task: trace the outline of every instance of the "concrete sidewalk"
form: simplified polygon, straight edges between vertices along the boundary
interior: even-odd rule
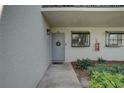
[[[78,80],[76,75],[70,63],[65,63],[63,64],[51,64],[44,76],[43,78],[39,83],[38,88],[81,88],[81,85]]]

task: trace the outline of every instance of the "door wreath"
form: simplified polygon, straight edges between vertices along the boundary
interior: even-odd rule
[[[58,40],[56,43],[57,46],[60,46],[61,44]]]

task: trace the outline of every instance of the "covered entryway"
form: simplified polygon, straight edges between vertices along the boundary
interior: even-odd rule
[[[55,63],[60,63],[64,62],[65,58],[65,38],[64,33],[53,33],[52,36],[52,61]]]

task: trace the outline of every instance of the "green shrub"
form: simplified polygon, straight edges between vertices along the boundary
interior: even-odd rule
[[[90,66],[92,66],[91,60],[87,58],[85,59],[81,59],[83,60],[77,59],[77,63],[79,64],[79,68],[82,69],[86,69]]]
[[[93,71],[96,71],[100,73],[102,72],[106,72],[111,73],[111,69],[105,65],[101,64],[99,64],[94,67],[92,67],[88,68],[89,77],[91,75]]]
[[[124,76],[124,65],[122,64],[117,64],[119,65],[116,64],[114,65],[112,65],[111,70],[111,71],[114,75],[116,73],[123,74]]]
[[[105,61],[102,57],[98,57],[97,62],[98,60],[98,63],[102,64],[106,63],[106,59]]]
[[[119,74],[123,74],[124,76],[124,65],[122,64],[114,64],[110,66],[112,67],[110,67],[105,64],[97,64],[97,65],[93,67],[89,67],[88,70],[89,74],[93,73],[92,72],[92,71],[105,72],[113,74],[118,73]]]
[[[123,88],[124,86],[124,76],[120,74],[117,74],[113,75],[109,73],[105,72],[100,72],[102,73],[95,71],[93,71],[91,76],[90,87],[95,88]]]
[[[88,70],[89,75],[91,80],[90,83],[90,87],[97,88],[119,88],[124,87],[124,65],[120,64],[122,65],[116,65],[118,64],[113,65],[110,67],[105,64],[100,64],[98,65],[94,66],[96,67],[89,67]]]

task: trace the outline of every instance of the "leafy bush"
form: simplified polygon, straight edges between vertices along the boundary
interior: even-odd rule
[[[117,65],[118,64],[114,65],[111,67],[111,73],[113,74],[117,73],[122,74],[124,75],[124,65],[121,64]]]
[[[91,75],[92,71],[105,72],[113,74],[118,73],[119,74],[123,74],[124,76],[124,65],[120,64],[114,64],[110,67],[105,64],[97,64],[96,66],[88,68],[89,75],[90,73]]]
[[[87,58],[85,59],[81,59],[83,60],[77,59],[78,65],[79,63],[79,68],[82,69],[86,69],[90,66],[92,66],[91,60]]]
[[[124,87],[124,76],[120,74],[117,74],[113,75],[109,73],[105,72],[99,73],[101,72],[93,71],[92,75],[91,76],[90,87],[95,88],[120,88]]]
[[[97,61],[99,61],[97,62],[101,64],[106,63],[106,59],[105,61],[102,57],[98,57]]]
[[[89,67],[88,70],[91,81],[90,82],[90,87],[97,88],[113,88],[113,87],[117,88],[120,87],[118,88],[124,87],[124,65],[120,64],[122,65],[116,65],[118,64],[113,65],[110,67],[105,64],[98,64],[100,65],[96,65],[95,67]]]

